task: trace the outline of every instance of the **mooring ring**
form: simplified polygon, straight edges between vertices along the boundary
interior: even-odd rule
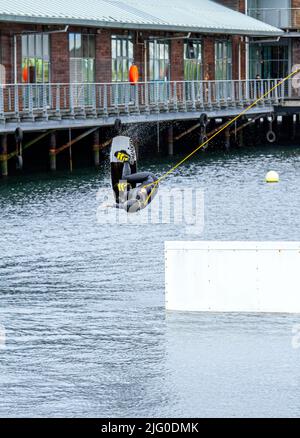
[[[273,130],[269,130],[266,135],[267,141],[270,143],[274,143],[276,140],[276,135],[274,131]]]

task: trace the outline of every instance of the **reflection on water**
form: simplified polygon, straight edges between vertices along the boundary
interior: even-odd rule
[[[25,176],[0,183],[1,232],[0,239],[0,324],[6,329],[6,348],[0,350],[0,381],[1,391],[0,416],[191,416],[300,415],[300,351],[291,349],[292,326],[300,321],[297,316],[286,316],[171,314],[164,316],[164,240],[187,238],[182,228],[175,225],[122,226],[96,223],[98,187],[109,186],[108,166],[99,174],[89,170],[76,171],[73,175],[66,174]],[[205,193],[205,228],[201,239],[240,240],[299,240],[299,213],[300,158],[298,148],[267,148],[228,155],[202,154],[175,172],[165,183],[165,187],[201,187]],[[264,180],[266,170],[276,169],[282,177],[280,185],[265,185]],[[158,165],[144,162],[144,167],[160,174],[171,167],[171,162],[165,159]]]

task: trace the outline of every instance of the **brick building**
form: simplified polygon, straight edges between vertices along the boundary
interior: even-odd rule
[[[5,67],[6,83],[51,83],[128,81],[128,68],[134,62],[138,65],[140,72],[140,80],[164,80],[237,79],[245,77],[245,35],[268,36],[278,34],[276,29],[231,11],[216,3],[206,0],[171,1],[153,2],[132,0],[121,2],[110,0],[87,0],[82,7],[78,1],[55,1],[48,5],[37,1],[37,11],[31,6],[35,3],[30,1],[29,6],[19,6],[17,1],[1,1],[0,24],[1,64]],[[245,12],[245,2],[240,0],[224,0],[218,2],[238,11]]]
[[[281,29],[285,32],[278,38],[268,39],[261,41],[256,38],[250,38],[249,45],[249,77],[252,78],[258,74],[263,78],[285,77],[291,70],[293,66],[300,64],[300,39],[299,35],[300,23],[300,0],[247,0],[246,9],[248,15]]]
[[[232,117],[240,113],[241,109],[256,101],[259,94],[275,86],[276,81],[247,81],[249,40],[276,38],[284,33],[281,29],[246,15],[247,5],[245,0],[87,0],[54,0],[47,2],[32,0],[21,3],[17,0],[0,0],[0,169],[3,176],[7,175],[14,157],[21,162],[33,145],[41,143],[49,148],[51,170],[56,168],[56,156],[90,135],[95,164],[99,164],[99,150],[103,147],[106,128],[114,124],[116,117],[121,118],[124,123],[153,123],[180,121],[192,121],[205,111],[211,119]],[[256,108],[251,108],[249,115],[269,114],[282,98],[277,91]],[[21,127],[24,134],[24,147],[20,149],[13,134]],[[134,65],[139,69],[139,81],[133,85],[129,79],[129,73]]]

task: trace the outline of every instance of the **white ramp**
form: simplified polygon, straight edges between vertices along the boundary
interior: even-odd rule
[[[165,242],[166,305],[167,310],[188,311],[234,312],[265,312],[300,313],[300,242],[208,242],[194,241],[188,242]]]

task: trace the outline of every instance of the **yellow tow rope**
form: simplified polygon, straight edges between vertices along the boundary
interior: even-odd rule
[[[189,154],[165,173],[153,183],[149,184],[144,188],[154,185],[154,186],[150,193],[145,201],[145,205],[147,205],[153,193],[156,189],[160,182],[173,172],[190,158],[197,152],[209,143],[209,142],[234,123],[266,97],[285,82],[299,72],[300,72],[300,68],[291,73],[279,82],[254,102],[246,108],[238,115],[220,128],[216,133],[206,140],[196,148]]]

